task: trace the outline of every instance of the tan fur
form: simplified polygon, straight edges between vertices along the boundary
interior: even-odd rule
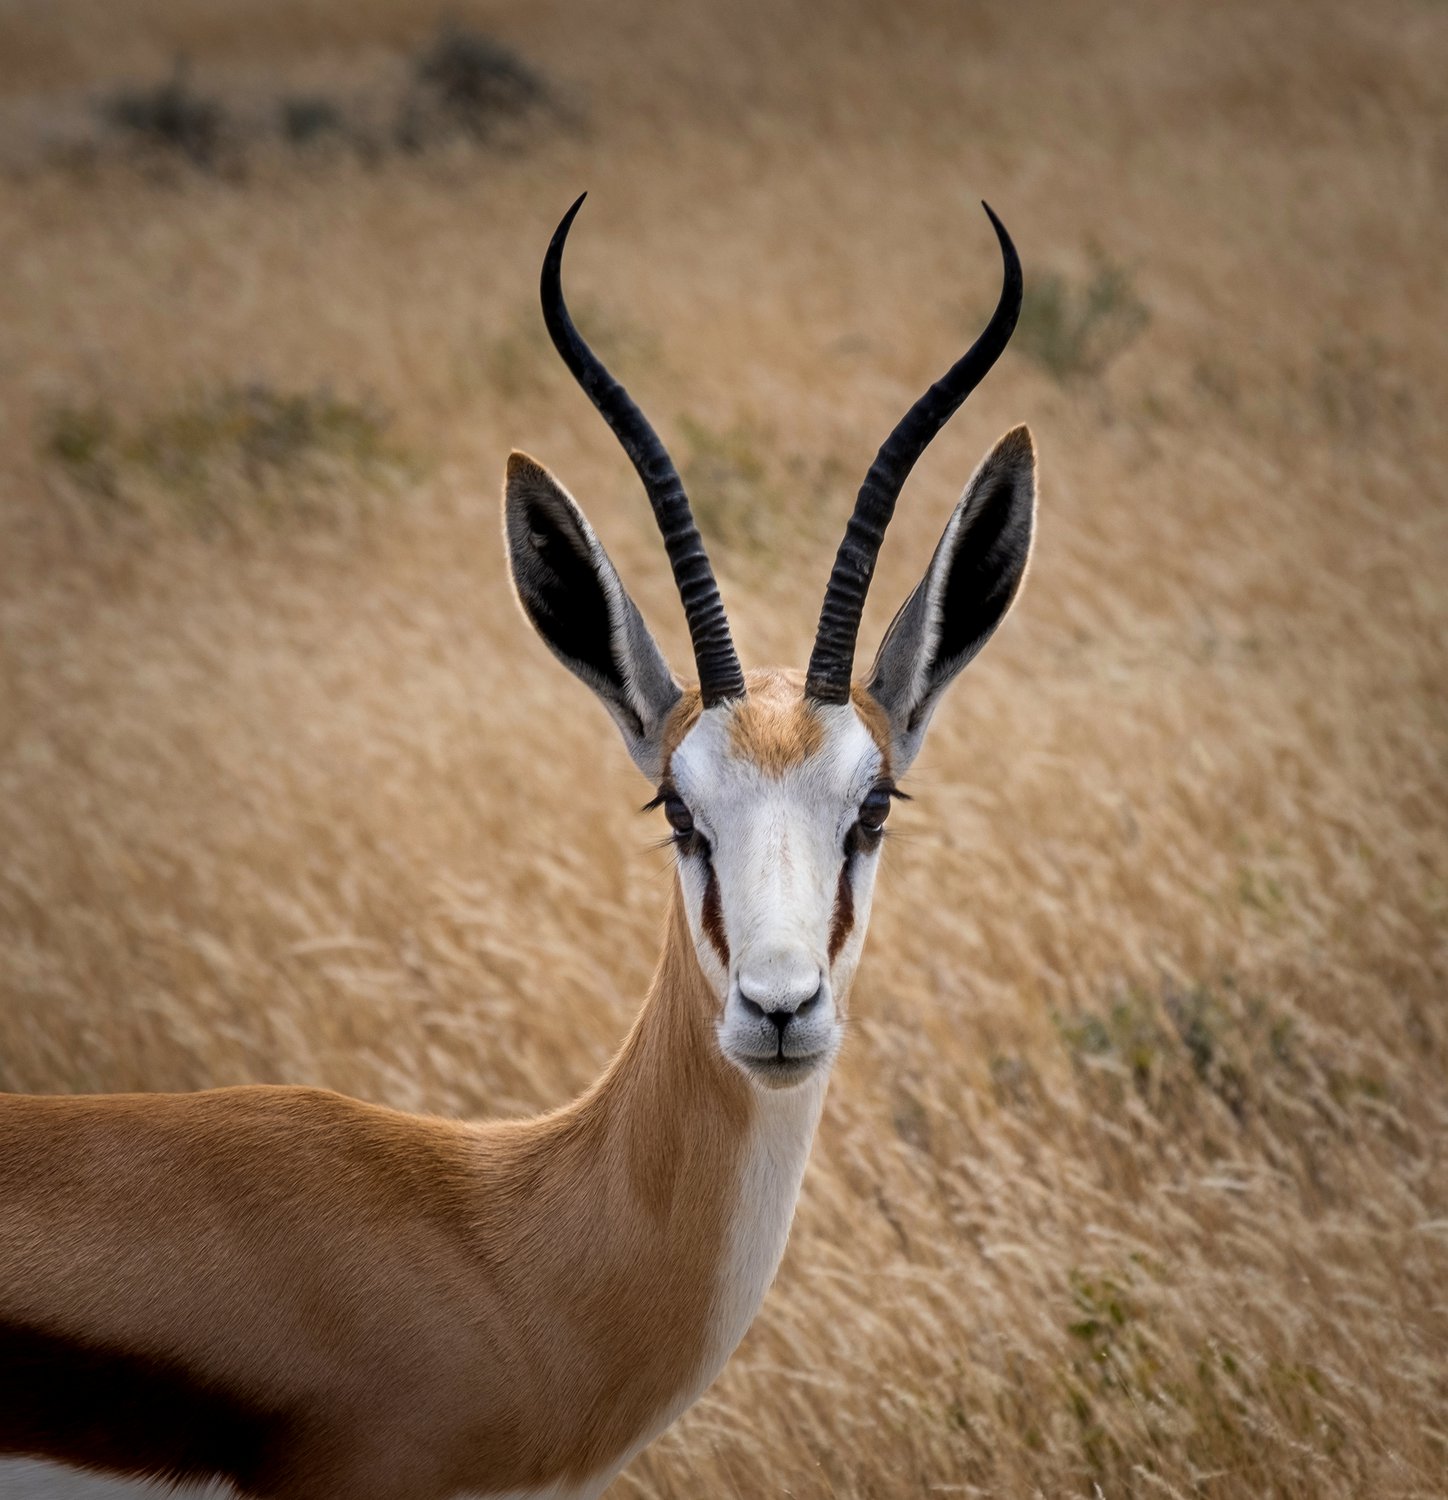
[[[702,700],[697,688],[690,687],[684,689],[679,701],[674,707],[664,728],[661,746],[661,762],[663,769],[663,779],[667,779],[673,754],[697,722],[702,712]]]
[[[891,741],[888,717],[884,709],[863,685],[856,683],[851,687],[851,702],[882,755],[881,777],[888,777],[891,773]]]
[[[732,710],[730,721],[731,746],[737,756],[755,761],[766,774],[780,776],[820,750],[825,733],[815,711],[804,697],[804,673],[793,669],[767,668],[745,672],[746,698]],[[674,751],[696,723],[702,711],[698,689],[687,688],[673,710],[664,732],[662,758],[666,773]],[[852,687],[852,703],[881,752],[888,773],[890,754],[889,724],[883,709],[862,685]]]
[[[252,1088],[173,1096],[0,1098],[0,1320],[178,1362],[197,1378],[304,1412],[280,1495],[432,1500],[460,1489],[505,1490],[588,1476],[626,1453],[699,1370],[753,1103],[746,1082],[720,1055],[711,1030],[716,1001],[700,973],[676,886],[657,975],[634,1029],[601,1081],[574,1105],[533,1121],[474,1126],[409,1116],[312,1089]]]
[[[747,696],[730,717],[730,740],[735,755],[755,763],[765,774],[778,777],[818,752],[824,742],[824,729],[814,709],[803,696],[803,674],[782,670],[752,671],[746,678]]]

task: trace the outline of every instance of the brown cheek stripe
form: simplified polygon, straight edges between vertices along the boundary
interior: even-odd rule
[[[0,1453],[45,1458],[142,1477],[159,1477],[176,1482],[224,1477],[249,1494],[269,1494],[268,1477],[281,1467],[296,1435],[285,1414],[264,1409],[233,1392],[197,1379],[181,1365],[0,1321]]]
[[[832,963],[852,930],[854,919],[853,893],[849,877],[849,858],[842,864],[837,890],[829,940],[828,957]]]
[[[730,960],[729,950],[722,920],[722,911],[717,877],[711,865],[708,870],[701,914],[703,929],[727,971]]]

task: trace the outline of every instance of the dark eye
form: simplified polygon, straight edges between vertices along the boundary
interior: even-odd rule
[[[861,805],[858,818],[859,825],[865,830],[878,833],[882,829],[890,809],[891,793],[887,787],[875,787],[866,797]]]
[[[661,800],[665,815],[673,831],[673,841],[683,854],[708,856],[711,849],[706,838],[696,827],[693,816],[686,804],[675,792],[667,791],[662,794]]]
[[[694,833],[695,827],[693,817],[685,803],[677,795],[667,795],[664,800],[663,805],[666,818],[677,836],[687,836]]]
[[[846,855],[870,852],[878,847],[883,837],[884,825],[889,812],[893,789],[882,785],[874,788],[867,794],[860,807],[856,822],[852,826],[846,840]]]

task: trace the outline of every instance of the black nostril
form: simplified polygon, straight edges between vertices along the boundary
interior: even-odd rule
[[[752,1000],[741,992],[740,997],[741,1005],[745,1013],[751,1017],[762,1018],[766,1014],[762,1006]]]
[[[819,1002],[822,996],[823,986],[821,985],[811,996],[800,1004],[795,1014],[802,1016],[808,1014]]]
[[[776,1028],[781,1038],[793,1017],[795,1012],[783,1009],[766,1012],[767,1018]]]

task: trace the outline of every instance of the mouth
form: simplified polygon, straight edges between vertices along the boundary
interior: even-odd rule
[[[800,1056],[785,1056],[779,1053],[774,1056],[756,1057],[734,1055],[733,1060],[753,1079],[766,1087],[777,1089],[789,1088],[812,1075],[827,1058],[827,1050]]]

